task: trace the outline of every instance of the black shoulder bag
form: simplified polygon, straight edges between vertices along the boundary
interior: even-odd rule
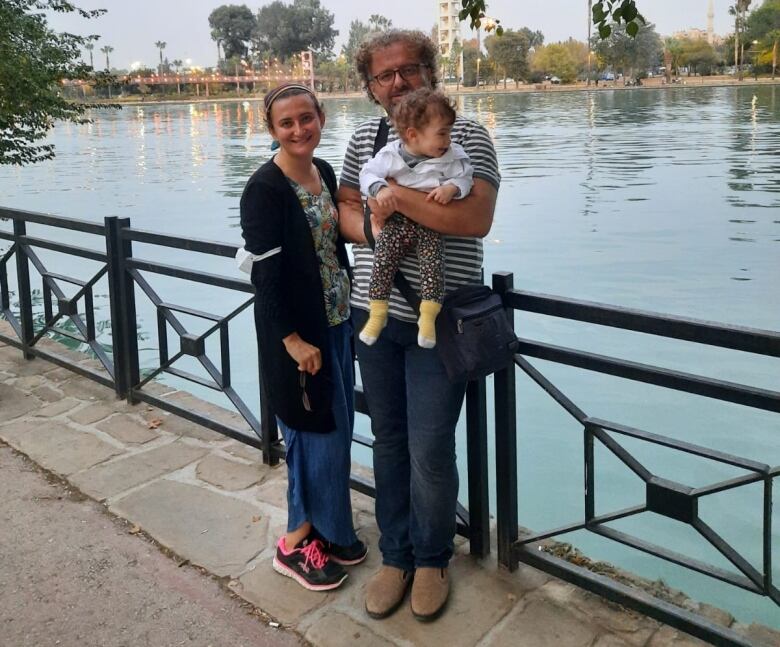
[[[437,349],[451,382],[456,383],[481,378],[507,367],[512,361],[518,345],[517,338],[506,314],[501,297],[485,284],[463,285],[444,297],[441,311],[436,320]],[[419,314],[420,298],[402,272],[398,271],[393,279],[395,285],[415,312]],[[389,129],[386,119],[382,118],[374,143],[373,156],[386,144]],[[370,218],[370,211],[367,205],[364,212],[364,233],[370,247],[374,249],[375,245]]]

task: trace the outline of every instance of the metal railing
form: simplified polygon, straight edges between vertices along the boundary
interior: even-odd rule
[[[512,571],[524,562],[713,643],[727,645],[748,645],[744,637],[707,619],[535,548],[540,541],[578,530],[584,530],[780,602],[780,595],[772,579],[772,485],[780,468],[587,415],[528,360],[535,358],[780,414],[780,393],[520,338],[514,365],[495,374],[494,389],[497,541],[499,563]],[[14,330],[14,338],[0,334],[0,340],[22,350],[26,358],[41,357],[114,389],[118,397],[145,402],[260,449],[265,463],[276,464],[285,454],[261,379],[259,419],[231,386],[230,322],[253,303],[253,288],[248,281],[139,258],[132,253],[134,242],[232,259],[238,246],[133,229],[126,218],[107,217],[103,224],[1,208],[0,217],[12,220],[12,232],[0,231],[0,237],[13,243],[0,260],[0,309]],[[521,536],[518,523],[516,368],[526,374],[583,427],[584,519],[561,527]],[[516,311],[538,314],[780,358],[780,333],[719,324],[515,290],[511,273],[493,274],[493,288],[502,295],[510,319]],[[485,380],[469,383],[466,398],[468,509],[458,505],[458,532],[469,539],[471,554],[484,557],[490,550],[487,390]],[[705,496],[755,483],[763,483],[763,562],[759,570],[698,516],[698,502]],[[608,523],[649,511],[690,525],[736,568],[735,574],[609,527]],[[656,476],[614,437],[637,439],[747,471],[746,475],[696,488]],[[640,478],[646,490],[643,504],[599,516],[595,512],[595,472],[594,445],[600,443]],[[164,399],[143,388],[164,372],[225,394],[248,425],[250,433]],[[160,275],[246,294],[247,300],[225,316],[162,300],[141,272]],[[143,294],[155,307],[159,339],[159,364],[140,373],[136,318],[136,294]],[[37,345],[38,340],[52,331],[89,346],[105,370],[98,372]],[[49,271],[36,253],[37,247],[99,262],[101,267],[87,280]],[[27,223],[67,229],[103,238],[103,252],[27,235]],[[93,287],[104,275],[108,279],[112,334],[110,353],[96,339]],[[29,264],[39,273],[43,286],[43,320],[35,330]],[[174,362],[186,356],[199,361],[209,380],[174,367]],[[11,309],[8,264],[14,258],[18,287],[18,314]],[[180,314],[208,321],[210,326],[200,335],[189,332]],[[368,480],[353,474],[351,487],[373,497],[374,485]],[[219,337],[220,360],[209,359],[205,341],[212,335]],[[179,351],[172,353],[167,343],[168,325],[179,337]],[[369,414],[360,385],[355,391],[356,411]],[[59,282],[79,286],[75,295],[67,298]],[[356,434],[354,443],[371,448],[372,439]],[[77,334],[64,332],[56,323],[68,320]]]
[[[780,392],[762,389],[520,338],[514,366],[495,375],[497,526],[499,563],[513,571],[522,561],[715,644],[748,645],[746,638],[707,619],[540,550],[539,542],[581,529],[768,598],[780,606],[780,592],[772,581],[772,482],[780,473],[780,468],[691,443],[589,416],[528,360],[533,358],[780,414]],[[583,427],[584,519],[564,526],[520,536],[518,517],[516,389],[515,373],[518,367]],[[492,287],[501,294],[510,318],[516,311],[533,313],[778,358],[780,354],[780,333],[716,323],[515,290],[511,273],[494,274]],[[699,503],[703,497],[755,483],[762,483],[762,567],[757,568],[699,516]],[[745,474],[698,488],[657,476],[614,437],[631,438],[742,469]],[[609,523],[644,513],[649,511],[690,526],[736,569],[734,573],[610,527]],[[593,448],[598,441],[642,480],[646,500],[635,506],[599,516],[595,512],[596,465]]]

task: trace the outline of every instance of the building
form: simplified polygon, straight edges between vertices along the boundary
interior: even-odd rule
[[[438,32],[439,42],[438,44],[440,52],[444,57],[448,56],[456,39],[462,43],[461,32],[461,24],[458,15],[461,9],[461,5],[460,0],[435,0],[438,8]]]

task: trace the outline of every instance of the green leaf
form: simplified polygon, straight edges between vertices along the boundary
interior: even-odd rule
[[[606,18],[602,4],[598,3],[598,4],[594,5],[592,9],[592,16],[594,24],[602,21]]]
[[[601,23],[598,28],[599,34],[602,39],[608,38],[611,34],[612,30],[610,26],[604,23]]]
[[[635,5],[633,3],[627,7],[622,13],[624,19],[628,22],[633,21],[637,16],[638,12]]]
[[[626,31],[629,36],[634,37],[638,34],[639,29],[639,25],[635,22],[629,22],[626,27]]]
[[[496,29],[496,35],[498,36],[502,36],[504,32],[504,28],[499,25]]]
[[[621,18],[622,12],[622,8],[619,8],[614,11],[612,15],[613,19],[616,23],[619,23]]]
[[[458,17],[460,21],[462,21],[466,19],[469,15],[469,10],[467,9],[463,9],[459,12]]]

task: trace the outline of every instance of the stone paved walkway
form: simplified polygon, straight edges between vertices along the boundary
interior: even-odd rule
[[[453,590],[447,613],[433,624],[415,622],[407,605],[385,621],[374,621],[365,616],[362,599],[366,580],[380,564],[372,499],[353,492],[356,528],[371,549],[366,563],[352,569],[345,587],[329,595],[309,592],[271,570],[275,541],[285,529],[286,483],[284,465],[272,469],[262,464],[258,451],[144,404],[132,406],[116,399],[110,390],[43,360],[24,361],[19,350],[0,344],[0,439],[48,470],[59,475],[105,507],[181,557],[223,579],[228,588],[316,646],[391,645],[610,647],[628,646],[699,645],[703,643],[601,599],[524,565],[513,575],[497,569],[494,559],[474,560],[461,540],[452,563]],[[212,415],[236,420],[236,415],[157,384],[151,386],[160,394]],[[740,628],[758,645],[780,645],[780,635],[754,625]],[[729,614],[697,604],[695,609],[726,625],[734,622]],[[88,365],[93,361],[70,352],[74,359]],[[57,344],[57,353],[70,353]]]

